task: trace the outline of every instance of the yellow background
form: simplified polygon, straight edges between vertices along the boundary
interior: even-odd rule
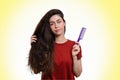
[[[36,25],[45,12],[52,8],[57,8],[61,9],[65,12],[66,18],[68,22],[67,25],[70,26],[76,25],[75,29],[69,28],[67,29],[71,31],[65,32],[67,37],[72,39],[74,33],[79,33],[79,29],[77,32],[78,27],[77,26],[85,26],[87,29],[85,36],[83,41],[81,41],[81,45],[83,45],[83,64],[83,72],[79,78],[77,79],[86,80],[120,80],[120,1],[118,0],[0,0],[0,80],[33,80],[35,76],[34,74],[34,77],[29,77],[33,75],[27,67],[27,58],[30,46],[30,36],[31,36]],[[76,34],[76,36],[72,40],[76,40],[78,34]],[[40,80],[39,76],[38,79]],[[72,37],[70,36],[73,35]]]

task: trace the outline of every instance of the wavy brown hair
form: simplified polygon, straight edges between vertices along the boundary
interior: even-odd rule
[[[64,18],[64,14],[59,10],[57,9],[53,9],[49,11],[42,17],[42,18],[36,27],[35,31],[34,31],[33,35],[36,35],[37,36],[37,40],[36,42],[32,42],[31,44],[31,48],[29,54],[28,64],[34,73],[36,74],[42,71],[45,74],[47,74],[51,72],[52,70],[53,65],[54,63],[53,56],[54,46],[55,36],[52,31],[51,32],[49,20],[51,16],[58,14],[63,20],[65,22]]]

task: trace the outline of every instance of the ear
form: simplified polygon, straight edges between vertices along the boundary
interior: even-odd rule
[[[64,34],[66,31],[66,22],[64,22]]]
[[[66,22],[64,22],[64,26],[66,26]]]

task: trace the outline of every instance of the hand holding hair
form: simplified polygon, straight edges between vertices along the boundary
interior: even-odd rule
[[[36,35],[32,35],[31,38],[31,43],[36,42],[37,38]]]

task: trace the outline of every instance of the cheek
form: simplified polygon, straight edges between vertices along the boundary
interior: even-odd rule
[[[50,25],[50,29],[53,29],[52,25],[51,27]]]
[[[63,23],[62,25],[61,23],[61,28],[64,29],[65,27],[65,23]]]
[[[66,28],[65,27],[65,23],[63,26],[63,30],[65,33]]]
[[[65,29],[65,25],[64,24],[62,28],[64,32]]]
[[[54,28],[53,26],[50,26],[51,31],[53,32]]]

